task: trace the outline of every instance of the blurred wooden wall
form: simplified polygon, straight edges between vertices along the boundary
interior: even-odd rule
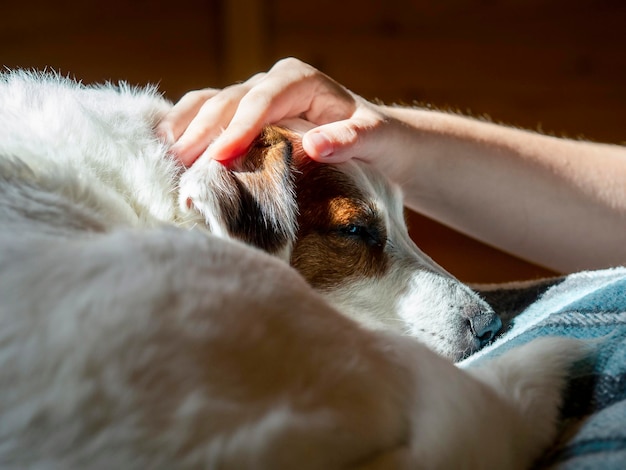
[[[166,96],[175,101],[187,90],[206,86],[221,87],[266,69],[279,58],[293,55],[316,66],[362,96],[391,102],[428,103],[477,115],[488,115],[494,120],[551,133],[617,143],[626,141],[626,3],[621,0],[389,0],[297,1],[289,0],[181,0],[175,1],[151,0],[93,2],[33,0],[0,4],[0,60],[5,67],[52,68],[88,83],[123,79],[135,84],[158,83]],[[438,224],[413,214],[410,219],[413,238],[429,255],[464,281],[491,282],[542,276],[549,272],[462,236]]]

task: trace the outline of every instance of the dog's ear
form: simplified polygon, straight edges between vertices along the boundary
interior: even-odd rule
[[[289,256],[297,231],[297,204],[295,195],[293,162],[294,150],[302,152],[299,138],[292,132],[269,125],[253,143],[246,154],[225,165],[214,160],[199,160],[181,177],[179,194],[183,209],[199,212],[212,233],[221,236],[238,239],[272,254]]]

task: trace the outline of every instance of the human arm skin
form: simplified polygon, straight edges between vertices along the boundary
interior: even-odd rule
[[[563,272],[626,264],[626,151],[625,147],[561,139],[437,111],[380,105],[368,102],[310,66],[295,59],[284,59],[266,73],[256,75],[246,82],[220,90],[209,89],[191,93],[181,100],[159,126],[159,132],[175,142],[171,150],[188,166],[206,149],[205,158],[227,160],[243,152],[264,125],[292,117],[302,117],[319,126],[304,134],[303,145],[308,155],[315,160],[332,163],[357,158],[371,163],[403,187],[408,207],[484,242],[538,264]]]
[[[626,264],[626,149],[621,146],[566,140],[450,114],[419,109],[386,107],[381,111],[391,118],[387,125],[396,128],[385,146],[397,165],[388,169],[389,176],[403,186],[409,207],[480,240],[528,260],[561,272],[566,272]]]

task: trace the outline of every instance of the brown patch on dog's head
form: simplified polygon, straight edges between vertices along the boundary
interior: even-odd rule
[[[339,166],[318,163],[308,158],[302,148],[301,138],[297,133],[275,126],[268,126],[254,142],[246,154],[219,171],[220,179],[214,177],[213,191],[217,193],[216,202],[229,235],[274,254],[286,247],[291,250],[291,263],[314,288],[330,289],[353,277],[375,277],[386,272],[388,261],[385,251],[387,236],[385,224],[373,202],[354,182],[353,177],[343,172]]]
[[[295,154],[298,171],[295,182],[297,199],[299,208],[297,240],[292,253],[291,264],[317,289],[328,289],[341,284],[351,277],[375,277],[386,272],[388,262],[385,250],[387,235],[385,226],[373,204],[357,186],[351,178],[336,166],[317,163],[307,158]]]
[[[214,180],[213,189],[218,194],[216,198],[226,229],[231,236],[270,253],[276,253],[293,244],[297,225],[296,217],[297,209],[294,190],[294,170],[292,166],[292,143],[276,127],[267,127],[253,143],[246,154],[232,162],[220,172],[220,178]]]

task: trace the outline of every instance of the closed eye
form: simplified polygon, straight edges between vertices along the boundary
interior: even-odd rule
[[[352,224],[346,225],[338,228],[339,233],[345,236],[355,238],[366,243],[371,246],[381,247],[384,246],[386,241],[381,234],[380,230],[374,227],[369,227],[364,225]]]

